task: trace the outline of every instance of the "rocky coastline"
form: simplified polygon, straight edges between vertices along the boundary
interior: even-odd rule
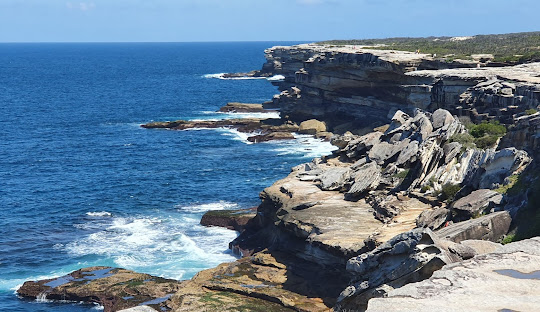
[[[419,311],[443,310],[449,301],[456,305],[446,310],[474,310],[478,299],[486,303],[486,311],[533,311],[540,303],[526,298],[540,298],[540,262],[537,237],[503,245],[516,227],[521,212],[529,209],[530,188],[537,183],[538,129],[540,114],[535,111],[540,104],[540,62],[503,67],[491,67],[488,59],[446,61],[427,54],[356,47],[308,44],[288,47],[274,47],[265,51],[267,61],[259,71],[229,76],[267,77],[281,75],[284,79],[272,82],[282,92],[274,97],[271,105],[232,103],[222,108],[222,112],[264,112],[269,105],[280,110],[281,119],[234,119],[214,121],[177,121],[149,123],[141,127],[175,129],[231,127],[243,132],[256,133],[250,138],[253,142],[292,138],[295,131],[330,139],[338,149],[332,154],[292,168],[289,175],[261,192],[261,204],[254,210],[207,213],[201,224],[231,228],[242,233],[229,246],[241,259],[198,273],[192,280],[177,282],[112,268],[86,268],[57,279],[25,283],[17,292],[23,297],[76,300],[99,303],[108,311],[154,309],[160,311]],[[487,133],[500,124],[507,126],[508,132]],[[485,134],[470,125],[483,122]],[[503,295],[504,287],[515,290],[517,294]]]

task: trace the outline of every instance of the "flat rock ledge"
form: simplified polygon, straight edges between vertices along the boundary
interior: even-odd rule
[[[23,297],[39,299],[62,300],[99,304],[104,307],[104,312],[111,312],[144,305],[155,308],[160,311],[168,311],[172,310],[164,303],[171,296],[179,290],[181,283],[175,280],[167,279],[146,274],[138,273],[120,268],[104,267],[91,267],[78,270],[61,277],[37,281],[26,281],[17,291],[18,295]]]
[[[432,277],[424,281],[407,285],[389,292],[386,298],[377,298],[369,301],[367,311],[371,312],[426,311],[437,311],[441,312],[454,311],[537,311],[540,306],[540,238],[537,237],[505,245],[492,253],[477,256],[463,262],[450,264],[435,272]]]

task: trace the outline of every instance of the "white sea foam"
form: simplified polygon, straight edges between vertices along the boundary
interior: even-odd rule
[[[206,78],[216,79],[227,80],[248,80],[263,79],[267,79],[264,77],[253,77],[249,76],[235,77],[225,77],[223,76],[227,73],[218,73],[214,74],[206,74],[201,77]]]
[[[188,205],[176,205],[175,208],[176,208],[183,212],[198,213],[214,210],[218,210],[233,209],[238,208],[238,204],[225,201],[220,201],[218,202],[206,203],[202,204]]]
[[[223,136],[227,136],[232,138],[234,140],[242,142],[246,144],[253,144],[253,142],[248,141],[248,138],[252,136],[260,134],[259,132],[255,132],[249,133],[241,132],[236,129],[228,128],[218,128],[217,130],[221,131]]]
[[[281,75],[275,75],[271,77],[268,77],[267,80],[269,81],[281,81],[285,79],[285,76]]]
[[[294,140],[272,141],[266,142],[262,144],[272,144],[276,146],[273,150],[279,153],[277,155],[302,155],[307,158],[313,158],[331,154],[331,153],[338,148],[334,146],[328,142],[321,139],[318,139],[310,135],[294,134],[295,138]]]
[[[226,112],[204,111],[200,112],[207,115],[213,115],[211,119],[194,119],[201,121],[209,120],[213,120],[238,119],[249,118],[276,119],[280,118],[280,113],[276,111],[261,112],[253,113],[248,113]]]
[[[113,215],[109,212],[105,211],[101,211],[99,212],[86,212],[87,217],[88,216],[95,217],[109,217]]]
[[[227,250],[228,243],[236,237],[236,232],[225,229],[219,232],[209,232],[208,228],[199,225],[200,217],[197,213],[210,210],[234,208],[237,204],[226,202],[218,202],[195,205],[177,206],[179,211],[157,217],[140,216],[124,217],[117,217],[110,219],[102,219],[100,229],[93,233],[65,245],[65,250],[72,255],[79,257],[98,255],[109,259],[117,266],[144,272],[156,275],[179,279],[188,278],[198,271],[207,268],[235,259]]]

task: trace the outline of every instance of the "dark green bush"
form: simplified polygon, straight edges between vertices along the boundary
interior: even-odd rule
[[[490,148],[494,146],[498,139],[498,137],[493,135],[488,135],[479,138],[475,140],[475,143],[478,148],[483,149]]]
[[[461,188],[462,187],[458,184],[446,183],[448,184],[443,185],[442,188],[440,195],[442,200],[447,200],[448,202],[453,201],[454,198],[457,193]]]
[[[537,111],[537,110],[533,108],[529,109],[528,109],[524,112],[528,115],[532,115],[538,112]]]
[[[500,125],[498,121],[492,121],[488,122],[484,121],[477,125],[471,125],[469,131],[473,137],[478,138],[488,135],[500,137],[504,136],[506,133],[506,129],[504,125]]]

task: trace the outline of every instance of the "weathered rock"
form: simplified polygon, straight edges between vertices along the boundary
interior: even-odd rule
[[[370,160],[375,162],[380,165],[382,165],[389,160],[395,156],[403,150],[409,145],[410,141],[409,139],[405,139],[405,140],[392,144],[391,143],[383,142],[373,145],[368,154]]]
[[[111,312],[140,305],[146,305],[154,307],[168,309],[163,303],[181,287],[181,283],[174,280],[162,278],[118,268],[104,267],[92,267],[80,269],[64,276],[57,278],[38,281],[27,281],[17,290],[18,294],[25,297],[82,302],[102,304],[105,312]]]
[[[350,176],[350,169],[346,167],[345,168],[341,167],[337,167],[335,168],[331,168],[325,171],[320,177],[321,182],[320,187],[323,191],[331,191],[340,190],[344,188],[345,183],[347,183]]]
[[[442,238],[450,240],[454,242],[460,242],[464,240],[478,239],[479,240],[487,240],[495,242],[501,239],[508,231],[512,220],[508,212],[504,211],[500,211],[489,214],[476,219],[473,219],[453,224],[436,232]]]
[[[443,146],[443,151],[445,159],[444,161],[446,165],[449,162],[453,159],[460,153],[462,146],[460,143],[456,142],[450,142],[452,143],[448,143]]]
[[[175,311],[245,311],[314,312],[330,311],[328,306],[333,304],[339,292],[339,288],[346,286],[346,279],[339,271],[317,265],[284,253],[266,251],[243,258],[231,263],[224,263],[215,268],[199,272],[193,279],[184,283],[182,288],[170,298],[168,305]],[[326,281],[321,285],[320,280]]]
[[[433,127],[435,130],[451,124],[454,120],[454,118],[451,113],[446,110],[441,109],[437,109],[432,115],[432,123]]]
[[[400,153],[397,159],[396,164],[397,166],[401,166],[414,163],[417,159],[419,149],[419,145],[418,141],[411,141]]]
[[[369,299],[383,294],[371,291],[384,283],[394,288],[403,286],[404,284],[429,278],[433,272],[439,269],[446,264],[461,260],[457,256],[450,252],[443,241],[428,229],[415,229],[396,236],[372,251],[350,259],[347,263],[347,269],[353,276],[353,283],[344,290],[338,299],[338,308],[344,310],[361,310],[365,308]]]
[[[454,221],[468,220],[470,218],[479,216],[487,212],[488,213],[495,207],[501,205],[503,198],[502,194],[486,189],[481,189],[474,191],[468,195],[459,199],[452,204],[452,211],[454,215]]]
[[[206,226],[214,226],[223,227],[240,232],[244,231],[245,227],[249,220],[256,216],[256,208],[252,208],[248,209],[224,210],[215,210],[209,211],[204,214],[201,219],[200,224]]]
[[[437,207],[434,209],[426,210],[418,217],[416,221],[416,225],[421,228],[428,228],[432,230],[436,230],[442,227],[447,221],[450,215],[450,211],[446,208],[442,207]]]
[[[349,190],[346,194],[346,199],[352,199],[356,198],[365,192],[373,189],[377,187],[379,182],[381,171],[380,167],[374,162],[370,162],[362,166],[353,172],[351,176],[355,179]]]
[[[518,150],[514,148],[507,148],[488,155],[486,160],[482,165],[483,172],[480,177],[478,185],[478,188],[494,188],[504,183],[504,179],[513,174],[520,173],[530,164],[532,160],[525,151]]]
[[[493,253],[478,256],[466,261],[450,264],[435,272],[432,277],[424,281],[410,284],[388,292],[385,298],[376,298],[369,301],[367,312],[408,311],[428,312],[435,311],[536,311],[540,305],[540,238],[530,239],[505,245]]]
[[[326,132],[327,130],[326,124],[323,122],[319,121],[315,119],[311,119],[301,122],[300,124],[298,132],[300,133],[307,134],[315,134],[319,132]]]
[[[470,247],[475,250],[476,254],[484,254],[493,252],[501,247],[502,247],[502,245],[498,243],[493,242],[484,240],[464,240],[459,243],[463,245]]]

